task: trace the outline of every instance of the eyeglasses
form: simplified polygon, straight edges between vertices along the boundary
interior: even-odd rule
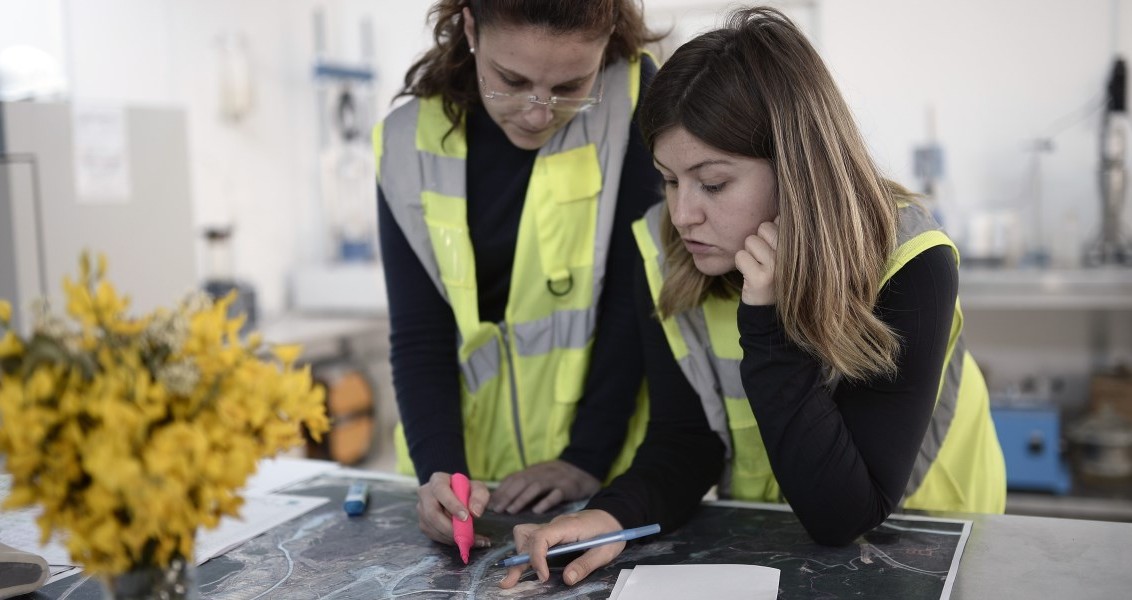
[[[586,111],[597,105],[602,101],[604,88],[604,61],[598,75],[598,87],[596,96],[586,97],[551,96],[545,100],[534,94],[515,94],[497,91],[489,88],[483,76],[479,76],[479,83],[484,99],[492,101],[496,105],[510,112],[525,112],[533,109],[537,106],[544,106],[556,112],[566,114],[574,114]]]

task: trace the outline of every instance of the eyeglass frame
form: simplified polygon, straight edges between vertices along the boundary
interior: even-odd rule
[[[602,102],[604,95],[605,56],[602,60],[597,77],[598,91],[597,96],[575,97],[553,95],[544,101],[537,94],[514,94],[506,92],[501,92],[489,87],[483,75],[479,75],[478,80],[482,98],[502,103],[508,100],[526,98],[526,104],[517,112],[527,112],[537,106],[544,106],[553,111],[557,110],[565,112],[563,108],[557,108],[558,102],[564,100],[572,102],[588,102],[572,112],[576,114],[588,111]]]

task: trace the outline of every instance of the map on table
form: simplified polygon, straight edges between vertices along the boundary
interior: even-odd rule
[[[197,567],[197,578],[202,598],[253,600],[282,598],[391,599],[425,600],[519,598],[607,598],[620,570],[639,565],[707,563],[757,564],[781,569],[779,599],[893,598],[934,600],[948,597],[971,522],[897,515],[848,546],[835,548],[814,544],[791,512],[760,505],[722,502],[705,504],[693,521],[679,530],[645,538],[629,545],[617,560],[571,588],[561,581],[561,570],[571,557],[554,559],[550,581],[541,584],[530,570],[517,587],[504,591],[497,586],[505,570],[490,565],[514,553],[510,529],[517,523],[548,520],[550,516],[489,514],[475,521],[476,531],[489,536],[495,545],[488,549],[473,549],[471,563],[464,566],[455,548],[428,541],[417,527],[415,483],[403,479],[369,478],[370,494],[366,514],[351,518],[342,511],[342,498],[351,479],[329,474],[285,490],[287,494],[329,497],[332,501]],[[100,599],[96,583],[77,576],[48,585],[30,598]]]

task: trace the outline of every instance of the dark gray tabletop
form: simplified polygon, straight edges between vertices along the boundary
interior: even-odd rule
[[[620,569],[639,564],[721,563],[761,564],[781,569],[779,600],[810,598],[941,598],[952,583],[951,598],[966,600],[1069,597],[1075,600],[1132,597],[1132,524],[996,515],[938,514],[921,521],[897,516],[848,547],[828,548],[813,543],[790,512],[761,505],[730,503],[707,505],[687,527],[633,543],[615,562],[575,587],[564,586],[557,572],[545,585],[529,578],[507,593],[496,586],[503,572],[488,565],[512,553],[510,529],[513,524],[545,517],[490,515],[476,522],[477,529],[497,542],[493,548],[473,551],[473,561],[465,567],[452,548],[427,541],[417,529],[414,486],[410,481],[371,480],[371,497],[366,516],[352,519],[345,516],[340,499],[349,480],[328,475],[290,489],[287,493],[331,497],[331,502],[200,566],[197,572],[202,598],[410,598],[414,600],[449,598],[606,598]],[[58,581],[25,599],[99,599],[97,585],[78,576]],[[965,525],[950,519],[971,520],[970,534],[957,569],[953,560]]]

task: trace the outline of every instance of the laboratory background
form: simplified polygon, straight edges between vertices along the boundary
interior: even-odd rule
[[[174,303],[190,289],[236,295],[235,307],[270,341],[300,343],[318,381],[325,386],[333,427],[327,440],[299,452],[356,466],[390,470],[394,461],[390,434],[398,418],[390,378],[384,281],[377,236],[371,127],[395,106],[406,68],[431,43],[424,0],[0,0],[0,296],[13,301],[15,326],[29,327],[28,306],[35,297],[57,298],[82,249],[106,254],[111,278],[141,312]],[[1008,513],[1132,522],[1132,207],[1132,129],[1128,117],[1126,61],[1132,56],[1132,0],[788,0],[774,3],[802,26],[828,62],[885,174],[920,192],[962,251],[960,298],[970,349],[986,372],[1008,470]],[[687,0],[643,0],[647,20],[672,34],[653,51],[661,60],[684,40],[716,24],[734,3]]]

